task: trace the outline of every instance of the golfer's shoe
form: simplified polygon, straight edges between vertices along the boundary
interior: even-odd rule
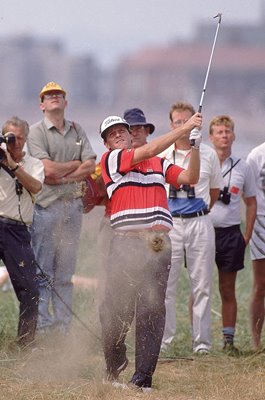
[[[134,391],[146,393],[150,393],[152,390],[153,389],[149,386],[142,385],[138,383],[135,383],[131,381],[127,384],[127,388],[128,388]]]
[[[118,383],[118,378],[121,372],[125,370],[128,364],[128,359],[126,358],[122,364],[116,369],[114,371],[114,369],[110,371],[111,370],[106,370],[104,379],[103,380],[104,383],[113,383],[111,384],[115,387],[118,387],[119,381]]]
[[[128,384],[117,381],[113,381],[111,384],[114,388],[118,389],[127,390],[131,390],[136,392],[149,393],[153,390],[152,389],[151,387],[143,386],[139,386],[134,383],[130,382]]]

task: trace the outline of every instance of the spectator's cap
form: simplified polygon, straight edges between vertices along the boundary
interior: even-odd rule
[[[108,116],[108,117],[104,119],[100,126],[100,131],[101,137],[105,140],[106,135],[107,131],[110,127],[119,124],[124,124],[128,130],[130,127],[127,121],[124,119],[118,116]]]
[[[42,89],[39,95],[41,99],[42,99],[44,95],[52,91],[55,91],[60,92],[64,94],[65,97],[66,95],[66,93],[64,89],[58,84],[54,82],[48,82]]]
[[[154,133],[155,127],[152,123],[146,122],[146,118],[142,110],[138,108],[133,108],[131,109],[127,109],[124,113],[124,119],[128,122],[131,127],[134,126],[138,125],[149,126],[150,130],[150,134]]]

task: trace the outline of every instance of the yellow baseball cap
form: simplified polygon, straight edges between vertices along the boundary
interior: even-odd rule
[[[57,91],[63,93],[65,97],[66,93],[65,90],[58,84],[54,82],[48,82],[42,89],[39,95],[41,99],[43,96],[43,95],[49,92],[53,91]]]

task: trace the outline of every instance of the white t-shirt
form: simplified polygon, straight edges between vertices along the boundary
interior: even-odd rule
[[[240,224],[241,220],[241,197],[243,194],[245,198],[256,196],[256,185],[253,173],[251,168],[246,161],[241,159],[237,162],[239,159],[232,155],[222,163],[222,172],[225,185],[227,187],[230,194],[230,204],[225,204],[219,200],[214,204],[210,214],[214,227],[227,227]]]
[[[265,141],[264,143],[252,149],[247,158],[247,161],[251,167],[254,175],[254,179],[256,184],[257,194],[257,215],[265,216]]]

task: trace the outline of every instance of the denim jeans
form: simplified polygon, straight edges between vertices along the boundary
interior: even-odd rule
[[[46,328],[59,327],[66,331],[69,327],[72,317],[71,313],[64,304],[65,302],[68,307],[72,307],[72,296],[73,286],[71,280],[75,270],[82,220],[82,203],[81,199],[73,199],[71,200],[61,199],[56,201],[46,208],[36,205],[35,207],[32,228],[32,244],[38,266],[39,301],[38,314],[38,323],[37,328],[41,330]]]

